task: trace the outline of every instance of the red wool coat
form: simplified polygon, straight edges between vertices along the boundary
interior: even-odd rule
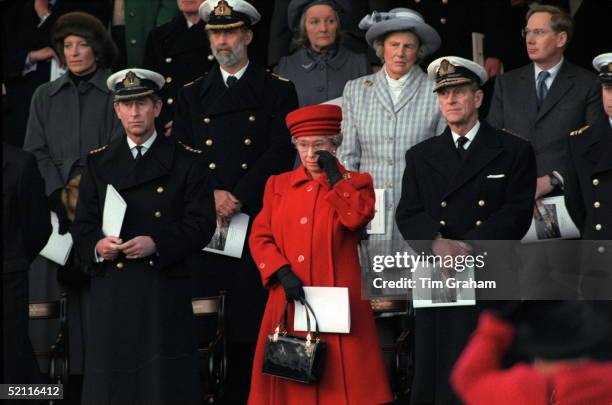
[[[258,338],[253,369],[249,405],[331,404],[362,405],[383,404],[392,400],[377,333],[369,302],[361,299],[360,271],[357,249],[361,230],[373,217],[375,199],[371,176],[347,171],[340,167],[343,178],[331,189],[324,174],[313,180],[302,166],[293,171],[271,177],[266,185],[263,209],[254,221],[249,241],[253,258],[260,271],[263,283],[270,291]],[[328,344],[323,375],[318,384],[305,384],[268,376],[261,372],[265,343],[268,335],[275,328],[285,304],[284,290],[274,277],[275,271],[287,264],[306,286],[327,286],[348,287],[351,313],[351,334],[321,334],[321,338]],[[288,331],[293,334],[291,315],[288,321]]]
[[[469,405],[511,404],[534,405],[564,404],[571,405],[612,405],[612,362],[587,361],[563,367],[549,375],[542,374],[523,362],[505,370],[501,370],[501,362],[512,341],[514,332],[512,326],[489,313],[485,313],[480,318],[478,327],[453,370],[451,381],[457,393],[464,402]]]

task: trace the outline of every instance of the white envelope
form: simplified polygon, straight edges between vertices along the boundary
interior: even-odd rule
[[[348,288],[342,287],[303,287],[306,300],[312,308],[319,323],[319,331],[327,333],[350,333],[350,309]],[[294,330],[299,331],[307,331],[306,310],[304,306],[299,302],[295,302],[294,323]],[[314,320],[310,314],[311,328],[314,332]]]
[[[61,235],[58,233],[59,229],[59,222],[55,212],[51,212],[51,216],[52,232],[48,241],[44,248],[41,250],[40,255],[63,266],[66,262],[68,258],[73,245],[73,240],[72,235],[68,233]]]
[[[114,236],[119,237],[121,231],[122,225],[127,208],[127,205],[125,201],[119,193],[110,183],[107,188],[104,206],[102,230],[105,236]]]
[[[385,234],[385,221],[386,217],[385,212],[385,189],[375,189],[375,215],[371,222],[367,226],[366,230],[368,234]]]

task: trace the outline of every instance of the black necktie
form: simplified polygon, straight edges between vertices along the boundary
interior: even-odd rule
[[[467,154],[467,150],[465,148],[465,144],[470,140],[466,137],[464,135],[457,140],[457,151],[461,160],[463,160],[466,154]]]
[[[228,88],[230,88],[235,85],[238,80],[235,76],[229,76],[226,81]]]
[[[541,71],[538,75],[538,86],[537,90],[538,102],[538,107],[540,107],[543,103],[546,96],[548,92],[548,88],[546,85],[546,80],[549,78],[550,74],[548,71]]]
[[[136,161],[138,161],[143,157],[142,152],[143,145],[138,145],[135,147],[137,151],[135,158]]]

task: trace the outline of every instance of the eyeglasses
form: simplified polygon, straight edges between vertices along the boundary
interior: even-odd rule
[[[539,38],[543,36],[548,33],[553,32],[552,30],[537,29],[531,30],[525,28],[521,30],[521,35],[524,39],[525,38],[530,35],[537,37],[535,38]]]
[[[311,147],[315,152],[318,151],[323,150],[330,144],[329,141],[320,141],[312,143],[309,143],[300,141],[296,141],[295,144],[296,148],[301,151],[306,151],[310,149]]]

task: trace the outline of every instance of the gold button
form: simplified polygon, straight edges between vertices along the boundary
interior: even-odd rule
[[[595,228],[598,232],[599,231],[604,227],[600,224],[596,224]]]
[[[605,253],[606,250],[604,246],[599,246],[597,249],[598,253],[602,254]]]
[[[214,163],[210,163],[208,167],[209,167],[210,170],[214,170],[216,168],[216,164]]]
[[[445,226],[446,226],[446,222],[443,220],[441,220],[439,221],[440,225]]]
[[[147,263],[152,267],[155,265],[155,264],[153,260],[151,260]]]
[[[447,203],[446,201],[442,201],[441,203],[441,207],[443,208],[447,207]]]
[[[127,14],[131,17],[135,17],[135,13],[132,11],[131,11]]]
[[[306,258],[302,255],[299,255],[297,259],[300,263],[304,261],[305,259]]]
[[[116,265],[116,268],[121,270],[122,269],[124,268],[124,264],[122,262],[118,262]]]
[[[214,60],[214,56],[211,54],[209,54],[207,58],[209,61],[213,61]]]
[[[172,81],[172,77],[166,77],[165,81],[167,82],[165,83],[171,83]]]
[[[442,0],[443,5],[444,4],[448,4],[448,0]]]
[[[599,180],[597,179],[593,179],[592,184],[595,186],[599,185]]]
[[[154,215],[156,218],[160,218],[161,216],[162,215],[160,211],[156,211],[154,214]]]
[[[172,103],[173,105],[173,98],[168,98],[167,100],[167,104],[171,105]]]
[[[209,124],[211,121],[211,119],[207,117],[203,119],[203,121],[205,124]]]
[[[241,168],[244,170],[246,170],[248,167],[247,163],[243,163],[242,165],[241,163]]]
[[[594,204],[594,208],[600,208],[601,205],[600,202],[596,201]]]
[[[302,217],[300,220],[300,222],[302,225],[307,224],[308,220],[306,217]]]
[[[483,200],[479,200],[478,203],[479,206],[481,207],[485,206],[485,201]]]
[[[440,19],[441,24],[446,24],[447,21],[446,18],[444,18],[444,17]]]
[[[477,220],[475,224],[477,225],[475,226],[479,226],[483,223],[482,222],[481,220]]]
[[[255,122],[256,118],[255,116],[249,116],[249,118],[248,118],[250,122]]]
[[[249,144],[250,146],[252,142],[251,139],[247,138],[244,140],[244,144],[248,146]]]
[[[313,189],[313,187],[309,185],[310,186],[307,186],[306,190],[307,192],[311,192]]]
[[[344,192],[343,195],[343,197],[348,198],[350,197],[350,194],[348,192]]]
[[[165,60],[166,63],[170,63],[172,62],[172,58],[171,57],[167,57]]]
[[[212,146],[213,144],[213,140],[209,139],[208,138],[205,142],[206,145],[208,146]]]
[[[259,266],[260,269],[264,269],[266,266],[266,264],[264,263],[260,263]]]
[[[351,216],[352,214],[351,210],[350,212],[349,210],[346,214],[347,216]]]
[[[160,186],[156,189],[157,193],[161,193],[160,194],[164,192],[164,188],[161,186]]]
[[[131,39],[130,42],[130,44],[135,45],[137,43],[136,39]]]

